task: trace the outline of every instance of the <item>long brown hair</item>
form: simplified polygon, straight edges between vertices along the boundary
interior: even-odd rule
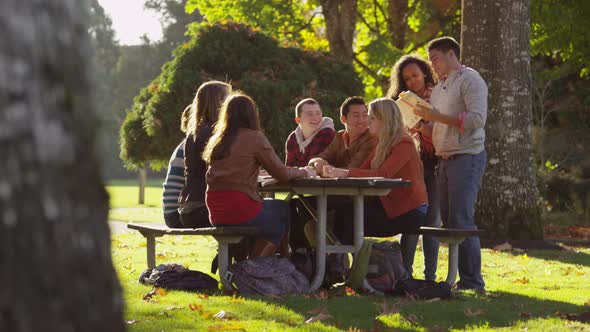
[[[382,121],[382,128],[378,136],[379,141],[376,150],[375,155],[371,163],[371,168],[378,168],[387,158],[393,147],[399,142],[401,137],[406,131],[402,119],[401,113],[395,101],[389,98],[378,98],[370,103],[368,107],[369,113],[371,115]]]
[[[209,163],[215,160],[222,159],[228,155],[231,147],[236,137],[238,130],[242,128],[260,130],[259,117],[255,104],[252,98],[240,92],[235,92],[228,97],[222,105],[218,120],[214,127],[213,134],[205,148],[203,154],[203,160]]]
[[[201,124],[206,123],[212,125],[217,121],[220,108],[225,99],[231,91],[231,85],[218,81],[209,81],[204,83],[199,87],[192,103],[185,110],[190,110],[190,119],[187,128],[187,134],[191,135],[195,138],[197,129]]]
[[[436,78],[429,63],[420,56],[416,54],[404,55],[394,64],[391,74],[390,81],[390,87],[386,95],[389,98],[397,98],[401,92],[408,90],[402,74],[405,67],[413,63],[417,65],[425,76],[424,80],[426,85],[430,85],[434,86],[436,83]]]

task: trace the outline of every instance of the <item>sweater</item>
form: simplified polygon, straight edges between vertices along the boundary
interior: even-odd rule
[[[427,194],[423,176],[423,172],[421,160],[413,139],[408,135],[404,135],[396,145],[392,147],[391,151],[385,161],[377,169],[371,169],[370,165],[375,155],[374,150],[371,154],[359,168],[350,168],[348,175],[350,177],[381,177],[394,179],[398,178],[411,181],[412,185],[408,187],[398,188],[393,188],[388,195],[379,197],[385,211],[389,219],[402,215],[428,202]]]

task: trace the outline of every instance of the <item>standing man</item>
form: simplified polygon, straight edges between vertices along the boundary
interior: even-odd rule
[[[437,175],[437,184],[439,191],[441,216],[444,227],[475,230],[474,213],[475,205],[486,163],[485,140],[484,126],[487,114],[487,85],[479,74],[474,69],[460,65],[460,46],[452,37],[442,37],[432,40],[427,47],[430,62],[439,79],[439,83],[433,88],[430,101],[434,109],[420,107],[414,111],[424,119],[434,123],[432,137],[436,153],[440,158]],[[457,289],[473,289],[477,291],[485,291],[485,285],[481,273],[481,254],[479,236],[470,236],[459,247],[459,262],[458,267],[460,280],[457,284]]]

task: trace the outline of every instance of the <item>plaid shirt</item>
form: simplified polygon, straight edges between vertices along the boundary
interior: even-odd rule
[[[325,149],[332,141],[335,135],[334,129],[330,128],[324,128],[317,133],[310,144],[305,149],[303,153],[301,152],[295,135],[295,130],[289,136],[286,143],[286,156],[285,165],[292,167],[304,167],[308,165],[309,160],[315,157]]]

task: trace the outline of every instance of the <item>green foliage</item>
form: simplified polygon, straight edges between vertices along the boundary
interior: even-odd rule
[[[580,75],[587,75],[588,71],[588,63],[590,63],[590,19],[590,2],[586,0],[531,0],[531,49],[532,55],[543,55],[551,57],[559,57],[565,61],[580,67]]]
[[[312,96],[320,102],[325,115],[337,118],[340,103],[348,96],[361,94],[362,85],[352,66],[340,63],[324,53],[304,51],[300,49],[279,47],[276,40],[246,26],[233,23],[212,25],[202,25],[196,35],[188,42],[178,47],[174,52],[174,59],[164,65],[161,74],[142,90],[136,98],[121,129],[121,156],[130,168],[150,161],[151,166],[156,169],[166,164],[174,148],[182,138],[179,128],[181,112],[190,104],[199,85],[208,80],[214,79],[232,82],[233,89],[239,89],[252,96],[257,103],[261,119],[261,125],[276,151],[283,152],[285,139],[295,126],[293,119],[293,107],[302,98]]]

